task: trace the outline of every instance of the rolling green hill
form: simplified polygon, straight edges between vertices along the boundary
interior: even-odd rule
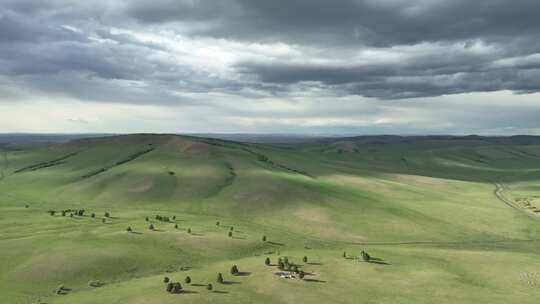
[[[0,162],[0,303],[494,303],[537,303],[540,298],[540,143],[534,138],[421,137],[407,138],[384,137],[332,139],[292,144],[258,144],[171,135],[127,135],[71,141],[42,148],[2,151]],[[275,265],[280,257],[287,258],[307,273],[304,280],[279,278]],[[182,283],[185,292],[180,294],[166,293],[165,276]],[[375,258],[368,263],[358,257],[363,249]],[[242,275],[233,276],[228,272],[235,263]],[[225,276],[225,285],[215,282],[219,271]],[[103,282],[101,287],[89,287],[89,281]],[[169,217],[169,222],[157,220],[156,215]],[[207,283],[213,283],[214,292],[206,290]],[[192,284],[183,283],[186,276],[192,277]],[[69,215],[83,208],[84,215]],[[274,266],[263,264],[267,256]],[[61,284],[64,288],[60,295],[55,293]]]

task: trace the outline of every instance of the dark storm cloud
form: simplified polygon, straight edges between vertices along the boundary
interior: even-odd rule
[[[321,45],[328,45],[329,41],[373,45],[413,44],[425,41],[458,40],[482,38],[497,40],[506,37],[526,35],[537,35],[540,28],[540,19],[537,14],[540,9],[540,2],[533,0],[518,0],[514,1],[500,0],[479,1],[459,0],[448,1],[444,0],[415,1],[389,0],[342,0],[338,1],[316,0],[224,0],[220,1],[208,0],[188,0],[182,1],[158,0],[153,2],[137,1],[130,1],[127,11],[128,15],[144,23],[183,22],[201,21],[210,23],[208,27],[194,30],[198,33],[254,41],[276,40],[293,42],[306,41]]]
[[[457,0],[343,0],[339,1],[317,0],[209,0],[99,1],[86,2],[71,0],[5,0],[0,3],[0,74],[39,91],[65,93],[71,96],[90,100],[166,104],[186,101],[176,93],[222,92],[254,98],[265,93],[286,97],[307,88],[315,88],[337,96],[350,94],[385,99],[394,99],[462,93],[507,90],[522,93],[540,92],[540,0],[491,0],[479,1]],[[194,51],[176,41],[174,46],[142,40],[131,34],[112,30],[116,28],[136,32],[159,34],[164,31],[195,40],[217,38],[207,42],[209,50],[224,41],[238,43],[241,47],[221,46],[221,50],[234,60],[214,71],[212,61],[199,65]],[[299,53],[283,56],[271,53],[274,45],[266,43],[284,43]],[[259,44],[272,54],[266,56],[244,55],[242,47],[248,49],[252,44]],[[184,55],[190,60],[177,60]]]

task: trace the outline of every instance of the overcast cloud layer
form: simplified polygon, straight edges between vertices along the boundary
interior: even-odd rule
[[[138,1],[0,0],[0,132],[214,132],[373,133],[540,134],[540,17],[540,1],[532,0],[272,0],[168,0]]]

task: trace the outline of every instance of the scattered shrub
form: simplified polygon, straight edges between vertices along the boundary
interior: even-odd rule
[[[218,273],[217,280],[218,283],[222,284],[224,281],[222,274],[223,273]]]
[[[174,228],[175,226],[175,229],[178,229],[178,224],[175,224]]]
[[[91,218],[95,218],[95,213],[91,213]]]
[[[186,284],[190,284],[191,282],[191,278],[188,276],[186,276],[185,281]]]
[[[126,231],[127,229],[127,232],[132,232],[132,228],[131,227],[127,227]]]
[[[212,291],[213,289],[213,288],[212,284],[208,284],[207,286],[207,290]]]
[[[191,228],[188,228],[187,231],[187,233],[191,234],[192,231]]]
[[[265,235],[262,237],[262,241],[265,242],[267,241],[267,237]]]
[[[265,261],[265,265],[267,265],[267,266],[271,264],[270,258],[268,256]]]
[[[54,216],[55,215],[55,211],[53,210],[49,210],[48,213],[52,216]]]
[[[154,230],[155,228],[153,224],[150,224],[149,226],[149,230]]]
[[[303,262],[306,263],[308,262],[308,260],[307,256],[304,256],[303,258]]]
[[[302,279],[304,278],[305,274],[303,270],[302,269],[299,273],[299,278]]]
[[[102,218],[102,223],[105,223],[106,222],[106,218]]]
[[[233,235],[232,231],[229,231],[228,234],[229,237],[232,237]]]
[[[169,283],[170,281],[169,277],[164,277],[163,282],[165,283]]]
[[[220,226],[220,222],[218,221],[216,221],[216,226]],[[211,285],[211,284],[210,283],[210,285]]]
[[[174,283],[170,282],[166,285],[166,291],[170,293],[172,292],[174,287]]]
[[[239,271],[237,266],[235,265],[234,264],[231,268],[231,271],[230,271],[232,275],[234,275],[238,274]]]
[[[105,212],[104,215],[106,218],[110,217],[110,213],[109,212]]]

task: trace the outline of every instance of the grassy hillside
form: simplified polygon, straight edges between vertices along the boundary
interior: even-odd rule
[[[0,302],[5,303],[319,303],[536,303],[540,298],[540,213],[540,147],[532,138],[486,140],[481,138],[351,138],[292,144],[250,144],[211,139],[165,135],[130,135],[72,141],[43,148],[1,152],[0,168]],[[279,278],[276,264],[279,257],[286,257],[307,273],[304,280]],[[166,293],[164,276],[181,282],[186,292],[179,294]],[[368,263],[358,258],[363,249],[376,259]],[[228,271],[235,263],[244,274],[233,277]],[[216,283],[219,271],[225,276],[225,284]],[[156,215],[169,216],[170,222],[156,220]],[[90,287],[88,282],[98,280],[105,285]],[[81,217],[68,210],[81,210],[86,210]],[[194,281],[185,285],[184,278],[189,275]],[[206,290],[207,283],[213,283],[214,292]],[[65,287],[61,294],[54,293],[61,284]],[[267,256],[274,266],[263,264]]]

